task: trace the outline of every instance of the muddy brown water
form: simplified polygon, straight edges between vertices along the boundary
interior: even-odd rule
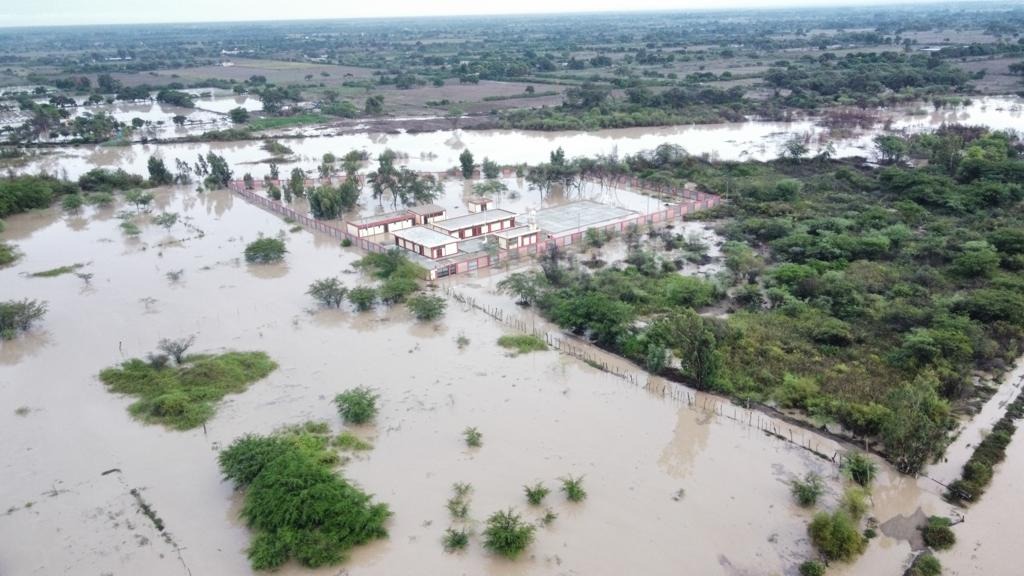
[[[355,550],[346,565],[312,572],[290,564],[284,574],[481,574],[679,574],[794,574],[797,564],[812,554],[805,532],[811,513],[792,504],[788,481],[815,469],[829,484],[824,506],[834,506],[843,487],[833,464],[736,420],[674,401],[553,351],[513,357],[494,344],[510,328],[453,299],[440,323],[416,324],[401,307],[361,315],[349,310],[317,310],[304,291],[312,280],[338,274],[349,287],[365,280],[350,269],[360,253],[309,231],[289,232],[290,225],[224,191],[202,194],[180,188],[161,190],[155,209],[179,212],[185,220],[168,232],[145,222],[139,239],[122,235],[114,206],[67,217],[52,209],[11,217],[1,238],[15,242],[25,256],[14,266],[0,270],[1,297],[47,299],[51,310],[38,329],[0,347],[0,430],[5,441],[0,448],[0,574],[247,574],[248,531],[238,520],[240,499],[220,477],[216,451],[241,435],[317,418],[343,429],[329,399],[350,385],[371,385],[383,395],[378,424],[355,430],[376,446],[344,466],[344,474],[392,505],[391,538]],[[95,376],[103,368],[152,350],[159,338],[197,334],[197,350],[266,350],[281,366],[273,375],[223,402],[205,430],[175,432],[133,421],[125,409],[132,400],[108,394]],[[471,527],[478,533],[487,513],[513,505],[532,521],[541,513],[527,508],[521,486],[542,480],[552,489],[564,474],[585,475],[588,501],[571,506],[555,492],[547,500],[559,519],[540,530],[527,556],[513,563],[483,553],[476,534],[467,553],[444,554],[439,539],[450,523],[444,505],[453,482],[472,482]],[[546,156],[550,147],[565,145],[569,155],[650,148],[672,134],[647,129],[647,136],[494,134],[493,144],[481,132],[399,135],[412,165],[426,169],[447,168],[464,145],[501,154]],[[1012,500],[1024,456],[1017,442],[1004,465],[1016,478],[999,473],[985,500],[970,510],[958,547],[940,557],[959,574],[1007,574],[1009,546],[995,547],[1013,531],[1001,519],[1002,500]],[[882,463],[870,514],[882,523],[902,515],[952,513],[934,481],[901,477]],[[73,175],[100,164],[142,172],[149,153],[192,158],[208,145],[70,148],[27,169],[64,167]],[[830,569],[837,574],[897,574],[911,559],[911,545],[905,537],[881,534],[857,563]],[[493,290],[506,272],[498,268],[445,282],[486,304],[543,323]],[[304,162],[315,162],[323,151],[395,145],[390,135],[358,135],[293,141]],[[250,266],[239,259],[244,245],[261,234],[285,236],[290,254],[282,265]],[[233,161],[262,158],[258,143],[210,144]],[[29,273],[75,263],[94,276],[88,285],[75,275],[33,279]],[[168,530],[162,535],[141,512],[133,488],[161,517]],[[468,451],[459,434],[468,425],[484,433],[484,447]],[[798,430],[823,453],[842,449],[829,439]],[[747,123],[747,138],[780,138],[761,124]],[[621,242],[603,248],[608,262],[622,258]],[[604,361],[633,372],[640,369],[606,354]],[[677,133],[708,137],[705,128],[682,128]],[[414,151],[449,146],[439,157]],[[471,342],[461,351],[454,340],[462,334]],[[452,202],[467,191],[452,184]],[[185,270],[177,284],[164,275]],[[714,237],[688,223],[686,231]]]
[[[512,357],[494,343],[508,328],[453,301],[443,322],[418,325],[400,308],[362,315],[349,311],[316,311],[304,291],[310,280],[337,273],[351,286],[360,279],[348,270],[359,254],[306,232],[284,232],[290,226],[223,191],[200,196],[181,189],[164,192],[157,202],[206,235],[180,224],[168,232],[147,224],[140,239],[124,239],[111,208],[68,218],[49,210],[10,218],[4,238],[16,238],[24,258],[1,272],[4,298],[35,297],[49,301],[50,311],[38,330],[0,347],[0,428],[3,434],[0,533],[0,569],[9,574],[185,574],[249,574],[244,551],[250,534],[237,518],[239,502],[216,468],[217,449],[240,435],[316,418],[342,428],[329,400],[337,391],[359,384],[374,386],[383,396],[378,425],[356,430],[375,444],[374,450],[345,465],[344,473],[393,507],[390,538],[355,551],[344,568],[353,574],[484,573],[513,574],[623,573],[676,574],[681,566],[705,574],[788,573],[811,552],[804,532],[810,513],[791,504],[788,479],[813,469],[827,476],[832,503],[841,489],[834,468],[801,449],[764,435],[757,429],[666,400],[555,351]],[[243,393],[227,398],[204,430],[175,432],[133,421],[125,411],[130,399],[107,394],[95,376],[102,368],[152,350],[158,338],[197,334],[197,350],[251,349],[268,351],[281,368]],[[585,474],[588,500],[571,506],[555,492],[548,501],[559,517],[551,527],[540,529],[527,557],[511,563],[482,552],[477,536],[466,554],[444,554],[439,541],[449,522],[444,505],[453,482],[473,483],[471,514],[476,531],[488,513],[513,505],[532,520],[541,514],[526,507],[521,485],[542,480],[554,489],[558,476]],[[242,247],[259,234],[286,235],[290,253],[284,265],[257,268],[239,261]],[[94,276],[89,286],[73,275],[32,279],[26,273],[79,262]],[[130,490],[135,488],[167,525],[166,539],[141,512]],[[468,451],[459,432],[471,424],[484,432],[484,447]],[[184,269],[180,282],[171,284],[164,274]],[[460,333],[471,340],[461,352],[454,341]],[[313,572],[336,574],[338,567]],[[283,573],[306,573],[290,566]]]
[[[278,131],[283,143],[293,149],[296,155],[282,165],[284,175],[295,165],[314,174],[324,153],[330,152],[339,157],[352,149],[366,150],[373,158],[387,147],[406,155],[399,163],[417,171],[442,171],[459,165],[459,156],[464,149],[471,149],[478,163],[486,156],[500,164],[536,163],[548,161],[550,152],[561,146],[568,157],[639,153],[665,143],[680,145],[691,154],[723,159],[771,159],[778,155],[783,143],[795,134],[807,137],[813,155],[827,141],[833,142],[837,156],[874,156],[872,138],[882,130],[886,119],[893,129],[915,132],[934,129],[945,123],[957,122],[1024,131],[1023,100],[1017,96],[977,98],[969,105],[936,110],[922,105],[902,106],[894,109],[874,111],[881,122],[871,129],[856,129],[839,137],[812,119],[790,122],[753,121],[734,123],[601,130],[590,132],[539,132],[515,130],[444,130],[416,133],[378,133],[338,134],[329,126]],[[258,141],[199,143],[137,144],[123,147],[83,146],[52,149],[50,153],[15,167],[19,172],[34,173],[42,170],[75,178],[95,166],[116,167],[144,175],[149,155],[160,155],[172,167],[176,157],[193,163],[197,155],[213,151],[224,156],[240,175],[249,170],[257,179],[268,173],[267,154]],[[200,110],[195,114],[210,114]]]

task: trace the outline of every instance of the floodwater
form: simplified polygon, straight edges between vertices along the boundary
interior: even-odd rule
[[[360,254],[307,231],[287,232],[289,225],[224,191],[201,194],[179,188],[162,191],[155,209],[178,212],[186,219],[168,232],[139,219],[144,232],[137,240],[123,237],[113,207],[67,217],[49,209],[10,218],[3,239],[14,240],[26,256],[0,273],[5,298],[33,297],[48,300],[50,311],[37,330],[0,347],[0,432],[5,440],[0,450],[0,540],[6,543],[0,570],[12,574],[249,574],[244,551],[250,534],[237,518],[240,502],[217,470],[216,451],[240,436],[310,419],[325,420],[342,429],[329,398],[347,387],[366,384],[380,391],[383,406],[376,425],[355,430],[376,446],[346,465],[343,473],[392,506],[391,538],[357,550],[344,568],[351,574],[678,574],[680,565],[697,574],[787,574],[812,553],[804,532],[811,513],[792,504],[787,481],[812,469],[827,477],[829,506],[842,491],[835,467],[794,444],[767,436],[746,422],[755,416],[698,394],[694,405],[663,398],[657,381],[650,391],[551,350],[513,358],[494,343],[508,328],[452,299],[443,322],[416,324],[401,307],[369,314],[316,310],[304,290],[313,279],[338,274],[349,287],[364,280],[349,267]],[[197,334],[197,350],[265,350],[281,367],[244,393],[227,398],[205,429],[177,432],[134,422],[125,410],[131,399],[108,394],[95,376],[103,368],[152,350],[159,338]],[[477,536],[466,553],[445,554],[439,540],[449,522],[444,505],[453,482],[473,483],[471,514],[476,531],[489,513],[513,505],[533,520],[541,513],[527,508],[521,486],[541,480],[554,489],[558,476],[584,474],[589,499],[573,506],[554,492],[547,503],[559,516],[552,526],[540,529],[528,555],[513,563],[483,553]],[[930,495],[884,469],[875,508],[886,514],[911,513]],[[284,265],[250,267],[239,259],[244,244],[260,235],[286,235],[289,253]],[[501,272],[489,270],[459,288],[514,308],[492,290]],[[89,285],[73,275],[32,279],[27,273],[80,262],[93,277]],[[909,544],[875,540],[890,568],[907,560]],[[131,490],[136,489],[168,526],[165,539],[140,511]],[[833,442],[796,429],[797,440],[829,454],[840,448]],[[460,438],[465,426],[477,426],[484,434],[484,447],[469,451]],[[290,565],[282,573],[338,574],[339,567],[310,572]],[[166,272],[185,270],[179,283],[169,282]],[[461,334],[471,341],[462,351],[454,341]]]
[[[480,194],[474,193],[474,185],[480,183],[456,177],[442,179],[443,188],[434,203],[446,208],[448,218],[468,214],[467,200],[486,198],[493,200],[493,208],[502,209],[524,215],[530,210],[557,206],[580,200],[590,200],[627,209],[640,213],[648,213],[662,209],[662,200],[631,188],[592,181],[583,182],[578,189],[574,187],[567,190],[560,186],[555,186],[549,191],[531,190],[525,179],[512,177],[498,179],[508,190],[496,193]],[[359,204],[350,217],[362,217],[395,210],[391,197],[380,202],[372,199],[369,187],[365,186]],[[292,208],[300,210],[309,208],[297,199]]]
[[[944,123],[982,124],[998,129],[1024,130],[1024,99],[1010,96],[977,98],[969,105],[936,110],[919,106],[901,107],[888,111],[874,111],[880,122],[871,128],[853,129],[836,136],[812,119],[789,122],[751,121],[740,123],[604,130],[591,132],[537,132],[514,130],[491,130],[473,131],[449,130],[419,133],[373,133],[330,135],[330,129],[322,127],[308,130],[317,137],[291,137],[280,140],[296,153],[281,165],[284,174],[296,165],[313,174],[327,151],[339,156],[353,149],[367,150],[374,157],[387,147],[404,154],[401,164],[418,171],[443,171],[458,165],[460,152],[469,148],[479,163],[485,157],[506,165],[523,163],[534,164],[548,160],[550,152],[561,146],[569,157],[638,153],[668,143],[681,146],[691,154],[723,159],[768,159],[776,157],[783,143],[794,135],[806,137],[813,154],[828,141],[834,145],[838,156],[874,156],[872,138],[881,131],[886,121],[894,129],[912,132],[935,129]],[[246,171],[259,178],[270,172],[261,141],[238,142],[139,144],[123,147],[82,146],[60,149],[19,166],[16,170],[32,173],[42,170],[75,178],[94,166],[121,167],[131,172],[144,174],[149,155],[160,155],[171,165],[176,157],[193,162],[197,155],[212,151],[224,156],[239,174]]]

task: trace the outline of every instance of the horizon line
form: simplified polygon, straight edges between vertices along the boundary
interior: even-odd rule
[[[406,20],[452,18],[460,19],[471,18],[574,16],[625,14],[681,14],[691,12],[713,13],[742,12],[762,12],[795,9],[879,9],[920,8],[924,6],[985,5],[1005,7],[1012,10],[1016,4],[1008,0],[890,0],[843,0],[839,3],[829,3],[825,0],[810,0],[806,2],[788,3],[784,0],[773,0],[769,5],[740,5],[729,7],[696,6],[674,9],[655,8],[647,9],[617,9],[581,11],[577,10],[540,12],[451,13],[441,14],[419,14],[395,16],[387,15],[378,15],[312,18],[263,18],[236,20],[232,19],[155,21],[151,20],[94,22],[90,23],[39,23],[17,24],[0,26],[0,30],[43,28],[79,28],[113,26],[162,26],[216,24],[242,24],[297,23],[390,20]]]

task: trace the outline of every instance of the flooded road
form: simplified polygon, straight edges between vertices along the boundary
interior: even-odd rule
[[[281,164],[284,174],[295,165],[314,174],[325,152],[341,156],[351,149],[366,150],[373,158],[387,147],[404,154],[398,163],[418,171],[443,171],[458,165],[458,155],[466,148],[472,151],[478,164],[485,157],[504,165],[547,162],[550,152],[561,146],[568,157],[639,153],[665,143],[679,145],[693,155],[735,160],[776,158],[783,143],[796,134],[807,139],[812,155],[830,141],[838,156],[874,156],[873,138],[887,122],[892,129],[913,132],[936,129],[944,123],[982,124],[997,129],[1024,130],[1023,100],[1018,97],[985,97],[974,100],[970,105],[937,109],[919,106],[903,107],[888,111],[872,111],[879,123],[868,129],[850,129],[834,134],[813,120],[790,122],[751,121],[738,123],[602,130],[591,132],[537,132],[514,130],[449,130],[419,133],[370,133],[335,135],[330,127],[303,129],[309,137],[291,137],[280,140],[295,152]],[[42,170],[75,178],[95,166],[117,167],[144,175],[149,155],[159,155],[171,166],[176,157],[193,163],[197,155],[212,151],[224,156],[239,174],[248,170],[257,179],[269,173],[268,154],[259,140],[238,142],[139,144],[116,148],[91,145],[57,149],[14,168],[19,172],[34,173]]]
[[[352,575],[447,573],[546,574],[624,573],[677,574],[681,566],[700,574],[787,574],[812,553],[804,532],[811,513],[791,503],[788,481],[813,469],[828,479],[827,505],[834,504],[842,488],[834,467],[795,445],[765,435],[754,427],[666,399],[552,350],[513,358],[494,342],[509,329],[454,301],[439,324],[417,324],[400,307],[368,314],[315,310],[304,290],[313,279],[338,274],[350,288],[362,280],[348,270],[359,253],[304,231],[288,232],[288,225],[223,191],[201,195],[180,189],[161,193],[156,209],[179,212],[186,221],[167,232],[140,219],[141,238],[125,239],[111,208],[65,218],[52,209],[10,218],[4,239],[16,239],[25,257],[0,273],[5,298],[33,297],[48,300],[51,309],[37,331],[0,347],[1,460],[0,537],[7,544],[0,568],[10,574],[186,574],[249,574],[244,551],[250,534],[238,520],[239,500],[217,471],[216,450],[244,433],[266,433],[282,425],[318,418],[342,429],[329,398],[349,386],[370,385],[382,394],[382,411],[375,426],[355,430],[376,445],[344,467],[344,473],[393,507],[390,539],[357,550],[344,568]],[[131,400],[107,393],[95,376],[103,368],[152,350],[159,338],[197,334],[197,351],[264,350],[281,368],[242,394],[227,397],[205,430],[174,432],[132,421],[125,409]],[[477,523],[499,508],[516,506],[532,520],[541,513],[527,509],[521,486],[541,480],[553,489],[566,474],[584,475],[589,499],[571,506],[555,491],[547,502],[559,516],[552,526],[540,529],[527,557],[511,563],[483,553],[476,537],[466,554],[445,554],[439,542],[448,520],[444,504],[454,481],[474,484],[470,515]],[[283,266],[253,267],[239,260],[244,243],[260,235],[286,235],[289,254]],[[920,491],[882,485],[875,504],[887,514],[916,504]],[[73,275],[35,279],[25,274],[74,263],[94,275],[89,285]],[[134,488],[168,526],[166,540],[139,510]],[[484,447],[468,451],[459,433],[470,425],[484,433]],[[338,567],[313,572],[290,566],[283,573],[337,574]],[[164,275],[179,268],[185,272],[176,284]],[[461,351],[454,340],[461,334],[471,342]],[[894,560],[909,548],[895,543]]]

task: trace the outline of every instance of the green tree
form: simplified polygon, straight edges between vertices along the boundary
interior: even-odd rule
[[[460,154],[459,159],[463,177],[468,179],[472,178],[474,170],[474,157],[470,150],[467,148]]]
[[[365,114],[372,116],[380,115],[384,113],[384,95],[372,95],[366,99],[364,109]]]
[[[434,295],[419,294],[408,299],[407,305],[417,320],[424,321],[432,321],[441,317],[444,313],[446,307],[446,303],[444,299]]]
[[[274,238],[261,238],[248,244],[245,249],[244,254],[246,261],[250,263],[261,264],[272,263],[282,261],[287,250],[282,240]]]
[[[229,117],[232,122],[236,124],[243,124],[247,122],[250,118],[250,114],[248,110],[242,107],[237,107],[232,109],[228,113]]]
[[[316,280],[308,288],[307,293],[323,305],[328,307],[339,308],[344,301],[347,293],[347,288],[341,283],[339,279],[333,277]]]
[[[922,378],[911,384],[904,384],[890,393],[885,403],[890,410],[882,422],[881,435],[888,457],[902,473],[913,474],[919,471],[932,455],[942,444],[949,415],[949,405],[937,395],[934,384]]]
[[[717,347],[717,337],[708,322],[691,310],[684,310],[673,314],[655,323],[651,330],[652,341],[658,342],[670,350],[679,361],[681,372],[688,377],[701,389],[706,389],[715,385],[721,362]]]

